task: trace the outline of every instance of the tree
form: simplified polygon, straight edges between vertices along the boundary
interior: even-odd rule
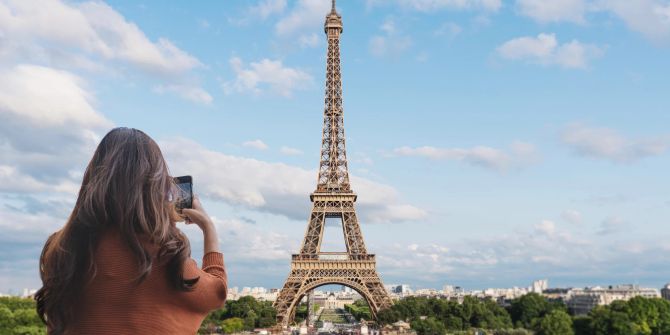
[[[422,321],[420,318],[413,320],[410,324],[412,329],[414,329],[417,333],[417,335],[443,335],[446,333],[446,329],[442,323],[433,317],[429,317]]]
[[[209,333],[211,328],[218,326],[225,320],[233,318],[238,318],[244,321],[245,329],[252,330],[255,328],[266,328],[275,325],[276,321],[276,312],[271,302],[265,301],[259,301],[249,295],[236,300],[228,300],[222,309],[211,312],[205,319],[201,325],[200,329],[200,333]]]
[[[248,311],[247,315],[244,319],[244,329],[247,330],[253,330],[255,327],[257,315],[256,314],[253,310],[249,310],[251,311]]]
[[[614,335],[625,334],[648,335],[657,335],[670,334],[670,302],[659,298],[652,298],[636,297],[626,301],[616,301],[608,306],[600,306],[592,310],[589,315],[591,322],[589,323],[591,334],[600,335]]]
[[[564,311],[559,309],[555,309],[550,312],[543,317],[539,323],[537,330],[537,335],[574,335],[573,326],[573,322],[570,316]]]
[[[575,335],[591,335],[592,333],[591,328],[591,324],[592,320],[590,317],[586,316],[578,316],[573,318],[573,327]]]
[[[0,305],[0,334],[3,334],[10,333],[13,329],[15,325],[14,318],[14,316],[12,312],[8,307],[4,305]]]
[[[30,299],[15,297],[0,297],[0,334],[25,335],[37,335],[46,334],[46,327],[39,318],[36,311],[36,304],[34,300]]]
[[[530,293],[513,300],[511,305],[510,312],[512,320],[517,327],[532,328],[539,322],[541,318],[551,311],[558,308],[565,310],[565,305],[548,302],[544,297],[536,293]]]
[[[230,318],[225,320],[221,322],[221,326],[222,330],[225,334],[230,334],[242,331],[244,328],[244,322],[241,318],[233,317],[235,318]]]

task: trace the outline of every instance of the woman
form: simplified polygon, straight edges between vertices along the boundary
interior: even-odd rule
[[[200,227],[204,235],[204,254],[201,270],[190,256],[189,240],[175,225],[181,218],[176,212],[174,204],[175,185],[158,146],[148,135],[136,129],[116,128],[109,132],[102,140],[87,167],[75,206],[65,226],[48,239],[42,252],[40,270],[43,286],[36,295],[38,313],[47,326],[49,334],[194,334],[209,311],[222,307],[226,297],[227,279],[222,255],[219,251],[215,227],[195,197],[192,209],[183,209],[182,213],[187,223],[193,223]]]

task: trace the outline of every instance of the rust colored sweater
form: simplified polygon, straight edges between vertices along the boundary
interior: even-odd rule
[[[132,282],[138,272],[133,256],[118,232],[111,230],[102,235],[96,251],[95,260],[97,267],[97,274],[91,283],[84,288],[82,301],[76,308],[76,320],[65,329],[67,334],[195,334],[203,320],[210,311],[221,307],[225,301],[227,289],[227,279],[222,253],[211,252],[204,255],[200,269],[192,258],[184,264],[184,278],[188,279],[200,277],[193,291],[178,291],[168,281],[165,265],[158,265],[154,262],[150,274],[138,285]],[[159,248],[145,244],[153,256]]]

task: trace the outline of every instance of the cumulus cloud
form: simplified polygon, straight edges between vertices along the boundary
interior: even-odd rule
[[[99,138],[100,133],[111,126],[111,122],[95,110],[93,97],[86,91],[84,80],[70,73],[34,65],[18,65],[12,68],[0,70],[0,116],[3,120],[0,124],[0,188],[11,187],[12,191],[71,190],[74,171],[81,169],[86,160]]]
[[[313,78],[307,73],[299,69],[287,67],[283,65],[282,61],[278,60],[263,59],[258,62],[251,62],[247,67],[240,58],[235,57],[230,60],[230,64],[236,76],[234,80],[225,82],[223,85],[224,92],[230,94],[234,92],[260,94],[269,89],[271,91],[290,98],[295,90],[305,89],[312,84]]]
[[[665,153],[670,147],[670,136],[660,136],[653,138],[648,138],[630,139],[609,128],[599,127],[591,127],[581,124],[573,124],[566,127],[561,136],[562,141],[570,147],[576,153],[583,156],[609,160],[615,162],[632,162],[646,157],[659,155]]]
[[[246,8],[242,14],[228,18],[228,22],[237,25],[243,26],[259,20],[263,21],[274,15],[282,14],[285,10],[287,6],[287,0],[258,0],[253,4]]]
[[[256,5],[252,6],[249,10],[252,14],[257,16],[263,19],[265,19],[271,15],[276,14],[283,12],[287,4],[287,0],[261,0]]]
[[[590,12],[597,13],[609,13],[619,18],[632,30],[642,34],[649,39],[658,43],[667,44],[670,40],[670,3],[664,0],[638,0],[634,1],[624,0],[554,0],[550,1],[536,0],[516,0],[516,6],[519,13],[542,23],[551,22],[568,21],[582,24],[586,23],[585,15]]]
[[[554,222],[549,220],[542,220],[542,221],[534,226],[535,230],[543,235],[552,236],[556,233],[556,226]]]
[[[193,75],[191,70],[204,66],[198,59],[178,47],[167,38],[149,39],[137,25],[129,21],[107,4],[100,2],[67,3],[59,0],[35,1],[19,1],[11,0],[0,3],[0,62],[11,64],[19,63],[47,64],[52,67],[73,71],[112,75],[116,76],[120,74],[131,75],[138,73],[164,83],[157,86],[156,92],[173,91],[181,97],[192,101],[208,103],[212,100],[210,95],[202,88],[189,84],[188,77]]]
[[[389,56],[397,56],[409,48],[412,44],[412,38],[401,33],[396,27],[395,21],[391,18],[387,18],[380,27],[380,29],[384,34],[372,36],[369,42],[369,49],[371,54],[378,57]]]
[[[423,12],[432,12],[444,9],[469,10],[480,10],[492,12],[498,11],[502,6],[502,0],[397,0],[393,1],[383,0],[367,0],[367,6],[370,7],[385,4],[392,2],[397,4],[403,7]]]
[[[604,53],[604,49],[595,45],[589,44],[584,44],[576,40],[567,43],[559,44],[556,38],[555,34],[548,34],[542,33],[535,37],[520,37],[507,41],[497,48],[497,53],[503,58],[511,60],[524,60],[533,63],[544,65],[557,65],[564,68],[575,69],[583,69],[588,68],[590,61],[600,56]]]
[[[518,10],[521,14],[532,18],[539,22],[546,22],[569,21],[580,23],[585,23],[584,15],[587,8],[587,6],[584,0],[554,0],[550,1],[540,0],[517,0],[516,5]]]
[[[284,146],[283,145],[280,149],[280,153],[284,154],[285,155],[293,156],[297,155],[301,155],[304,153],[300,150],[295,148]]]
[[[507,151],[486,146],[477,146],[470,148],[441,148],[430,146],[413,147],[405,146],[394,149],[393,154],[400,156],[416,156],[423,157],[435,160],[449,160],[462,161],[472,165],[502,171],[512,168],[522,167],[535,161],[539,157],[533,144],[517,141],[511,145]]]
[[[287,235],[268,230],[258,226],[250,224],[238,219],[219,219],[214,216],[213,221],[217,228],[217,233],[219,237],[219,243],[226,246],[226,254],[241,260],[281,260],[285,261],[289,259],[295,244],[301,242],[290,239]]]
[[[255,139],[257,140],[247,141],[242,144],[243,146],[259,150],[264,150],[268,149],[268,145],[263,142],[263,141],[259,139]]]
[[[307,195],[315,189],[316,172],[281,163],[271,163],[253,159],[233,156],[209,150],[194,142],[184,139],[161,142],[161,146],[170,163],[172,171],[188,172],[198,180],[200,193],[204,196],[257,210],[286,216],[298,220],[303,220],[309,211],[309,203]],[[398,192],[392,187],[360,178],[352,177],[352,184],[359,195],[358,207],[363,217],[362,222],[390,222],[419,220],[425,218],[426,214],[425,210],[399,202]]]
[[[159,85],[154,88],[154,91],[160,94],[170,93],[174,93],[187,100],[207,105],[211,104],[213,98],[208,92],[201,88],[196,86],[178,85]]]
[[[561,213],[561,218],[566,221],[570,223],[575,224],[581,223],[582,219],[582,216],[580,212],[576,210],[566,210]]]
[[[627,25],[632,30],[637,31],[653,41],[666,44],[670,43],[670,3],[662,0],[639,0],[635,1],[619,0],[606,0],[602,6],[619,16]]]
[[[439,26],[433,33],[436,36],[447,36],[452,38],[462,33],[463,29],[461,26],[453,22],[445,22]]]
[[[299,41],[299,45],[304,48],[309,47],[316,47],[319,43],[319,38],[317,34],[316,33],[313,33],[309,34],[305,34],[300,36]]]
[[[623,230],[627,224],[626,221],[619,217],[615,216],[610,216],[605,219],[601,224],[598,231],[598,234],[603,235],[608,235],[617,233]]]
[[[312,0],[298,0],[295,5],[289,13],[278,21],[275,26],[275,31],[278,36],[286,36],[291,35],[297,32],[306,31],[313,31],[322,25],[326,15],[330,12],[330,1]]]
[[[476,236],[463,240],[444,241],[434,239],[419,243],[392,243],[369,246],[377,251],[378,270],[385,279],[411,277],[415,283],[424,283],[430,287],[443,285],[446,277],[453,283],[486,288],[489,284],[507,286],[517,285],[541,277],[548,277],[565,285],[577,284],[611,280],[612,273],[617,273],[619,280],[636,280],[657,281],[664,280],[670,272],[658,273],[666,261],[664,257],[669,247],[663,239],[648,240],[628,238],[614,242],[610,239],[602,239],[600,235],[618,233],[627,225],[620,218],[612,217],[604,221],[600,230],[593,235],[580,228],[578,232],[573,232],[550,220],[543,220],[535,224],[521,226],[516,230],[503,233]]]
[[[175,46],[171,41],[165,38],[160,38],[153,43],[134,23],[130,22],[108,5],[101,2],[87,2],[76,4],[69,4],[57,0],[39,1],[9,1],[0,4],[0,56],[22,58],[28,57],[34,59],[57,52],[70,54],[83,53],[92,59],[116,60],[140,70],[153,73],[172,74],[188,71],[201,65],[198,59]]]

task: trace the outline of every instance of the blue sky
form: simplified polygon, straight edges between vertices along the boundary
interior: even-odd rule
[[[347,148],[353,189],[359,194],[358,211],[368,249],[377,254],[379,272],[386,283],[409,283],[416,287],[440,287],[447,283],[471,288],[525,286],[535,279],[549,278],[551,286],[603,285],[627,282],[657,287],[670,280],[665,254],[670,251],[668,182],[670,101],[670,2],[666,0],[348,0],[336,4],[345,24],[341,42]],[[0,253],[0,293],[38,287],[37,260],[46,236],[61,227],[71,210],[84,168],[101,136],[116,125],[142,129],[159,142],[174,175],[192,174],[196,189],[217,224],[232,286],[280,287],[288,273],[290,256],[300,247],[310,208],[308,195],[315,187],[321,132],[325,62],[324,19],[330,0],[276,0],[179,3],[122,1],[94,2],[1,0],[0,5]],[[193,258],[201,257],[202,239],[192,227],[183,227],[192,240]],[[326,230],[327,248],[340,249],[336,226]]]

